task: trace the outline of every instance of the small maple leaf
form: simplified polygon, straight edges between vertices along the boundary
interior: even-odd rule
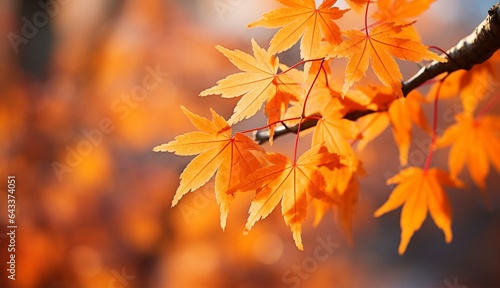
[[[393,177],[387,180],[387,184],[398,184],[391,194],[389,198],[374,214],[376,218],[403,205],[400,222],[402,230],[401,235],[401,240],[398,251],[400,255],[404,254],[408,244],[415,231],[419,230],[427,215],[427,211],[429,211],[437,227],[443,231],[447,243],[451,242],[452,238],[451,221],[452,212],[448,197],[441,185],[459,187],[463,184],[458,180],[452,179],[446,172],[433,168],[427,170],[423,170],[417,167],[408,167]]]
[[[344,41],[334,49],[330,56],[349,58],[346,69],[346,76],[342,91],[344,95],[354,83],[361,79],[368,67],[370,61],[373,70],[379,79],[383,84],[392,88],[398,97],[403,97],[401,87],[402,75],[396,62],[393,57],[414,62],[420,62],[423,60],[435,60],[441,62],[447,62],[445,59],[428,50],[426,46],[417,41],[395,37],[405,28],[411,26],[414,22],[402,25],[397,25],[392,22],[377,25],[370,31],[349,30],[342,33],[350,39]]]
[[[455,117],[457,122],[453,125],[447,128],[442,136],[437,140],[436,145],[437,148],[451,145],[448,163],[451,176],[456,178],[466,163],[473,181],[481,190],[486,203],[488,203],[488,198],[485,189],[485,179],[489,173],[489,161],[500,174],[500,117],[496,116],[485,116],[474,119],[470,116],[463,114],[459,114]]]
[[[359,131],[356,122],[344,119],[345,112],[338,98],[333,98],[324,108],[322,112],[323,116],[318,122],[313,133],[312,146],[323,144],[327,147],[329,152],[337,154],[341,157],[343,166],[339,169],[325,171],[325,177],[329,179],[327,187],[331,190],[334,190],[341,195],[347,188],[349,182],[353,174],[358,169],[359,161],[352,148],[349,140],[353,140],[358,137]]]
[[[321,146],[316,146],[302,154],[295,163],[285,156],[281,154],[268,154],[267,158],[271,164],[267,166],[260,168],[244,178],[241,183],[231,189],[228,193],[233,193],[237,191],[256,191],[255,197],[252,201],[247,222],[245,226],[245,234],[249,231],[258,220],[266,218],[281,201],[282,213],[286,223],[291,229],[297,247],[303,251],[301,236],[301,226],[305,219],[307,208],[307,192],[311,196],[317,198],[325,198],[324,194],[325,180],[323,176],[318,170],[318,166],[329,165],[332,169],[339,166],[339,156],[327,152],[325,148]]]
[[[358,120],[358,123],[362,132],[362,139],[359,140],[358,147],[358,151],[362,149],[371,141],[379,135],[391,124],[394,139],[399,149],[399,158],[402,166],[408,165],[408,158],[410,146],[412,139],[413,123],[430,134],[431,130],[421,104],[425,103],[425,99],[417,90],[413,90],[406,98],[397,99],[390,89],[382,86],[376,87],[359,87],[372,99],[372,103],[378,107],[376,110],[387,110],[387,112],[383,111],[365,116]]]
[[[427,97],[429,101],[434,100],[439,89],[439,100],[446,99],[459,95],[461,100],[463,113],[469,116],[473,115],[479,103],[483,100],[491,96],[491,93],[498,89],[500,85],[500,74],[498,70],[500,63],[500,52],[496,52],[486,61],[480,64],[474,66],[469,70],[459,70],[447,75],[444,72],[440,79],[446,75],[446,79],[439,81],[428,90]]]
[[[345,119],[343,119],[345,112],[338,98],[333,98],[330,102],[323,107],[322,116],[315,127],[312,142],[313,146],[323,143],[328,148],[330,152],[338,154],[347,159],[353,167],[357,166],[357,161],[353,161],[356,157],[349,141],[347,140],[353,140],[357,138],[359,133],[359,129],[356,122]]]
[[[325,104],[329,102],[332,98],[340,98],[340,93],[336,91],[331,87],[329,82],[331,78],[330,61],[313,61],[309,67],[308,71],[302,71],[295,69],[291,69],[287,72],[296,82],[301,84],[305,89],[309,89],[307,95],[303,95],[296,101],[290,102],[291,106],[287,111],[285,118],[300,118],[303,112],[306,115],[319,115],[324,108]],[[300,120],[290,121],[293,125],[298,124]],[[282,71],[289,68],[283,65]],[[307,103],[306,107],[303,106]]]
[[[350,244],[353,245],[352,225],[357,206],[359,195],[359,185],[357,177],[351,177],[348,186],[342,194],[338,194],[332,199],[323,200],[313,199],[313,203],[315,208],[314,226],[317,226],[326,213],[330,208],[336,212],[335,215],[345,233]]]
[[[363,11],[368,1],[371,1],[369,0],[345,0],[347,4],[348,4],[350,8],[359,13],[359,12]]]
[[[391,123],[393,135],[396,143],[399,149],[399,158],[402,166],[406,166],[408,163],[408,158],[410,146],[412,139],[412,124],[415,124],[430,134],[431,130],[422,107],[424,100],[423,96],[419,92],[415,90],[406,97],[404,101],[396,100],[392,102],[388,109],[388,113]]]
[[[240,133],[236,133],[234,137],[231,136],[231,129],[227,122],[212,109],[212,121],[191,112],[186,107],[181,107],[182,111],[199,131],[191,132],[178,136],[173,141],[154,147],[153,152],[173,152],[178,155],[192,155],[199,154],[186,167],[180,176],[181,181],[173,199],[172,206],[176,205],[181,198],[187,193],[198,189],[211,179],[216,172],[215,188],[216,198],[221,210],[221,226],[224,230],[229,207],[235,195],[225,193],[243,179],[240,179],[261,166],[257,156],[259,152],[263,154],[264,150],[251,139]]]
[[[372,141],[385,131],[390,124],[390,119],[387,112],[379,112],[366,115],[358,119],[357,121],[360,131],[361,138],[357,142],[357,146],[356,148],[357,152],[360,152]]]
[[[238,50],[232,51],[220,46],[216,46],[218,50],[243,72],[231,75],[217,82],[217,85],[201,92],[199,96],[206,96],[220,93],[223,98],[232,98],[244,95],[239,101],[234,109],[234,113],[228,121],[231,125],[242,120],[250,117],[257,113],[261,108],[262,104],[267,101],[265,110],[269,119],[273,121],[277,119],[281,119],[285,112],[290,100],[295,100],[303,91],[301,87],[286,74],[278,74],[279,60],[267,51],[263,49],[252,39],[252,45],[254,57]]]
[[[342,42],[340,28],[335,24],[334,20],[340,19],[347,10],[342,10],[333,6],[337,0],[324,0],[317,9],[316,4],[314,0],[277,0],[288,7],[277,9],[263,15],[263,18],[248,25],[249,28],[261,26],[268,28],[275,28],[282,27],[271,40],[269,51],[274,54],[290,49],[302,36],[300,47],[302,59],[311,59],[323,56],[317,54],[320,49],[321,40],[324,38],[331,44],[335,46]]]
[[[402,22],[408,19],[413,19],[421,14],[426,11],[435,0],[377,0],[377,11],[372,14],[373,18],[382,22]]]

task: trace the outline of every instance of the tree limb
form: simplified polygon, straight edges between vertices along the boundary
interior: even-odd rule
[[[458,44],[447,51],[448,61],[443,63],[434,61],[427,66],[418,71],[414,76],[402,84],[403,95],[405,96],[425,82],[445,72],[450,73],[461,69],[470,70],[474,65],[482,63],[491,57],[496,50],[500,49],[500,1],[490,9],[486,18],[471,34],[461,40]]]
[[[298,124],[290,127],[286,126],[279,126],[275,128],[273,138],[275,139],[281,136],[292,133],[296,134],[298,130]],[[349,120],[355,121],[355,120],[364,116],[370,114],[377,112],[381,112],[382,111],[367,110],[363,111],[356,111],[348,113],[342,118]],[[262,144],[269,141],[269,130],[258,130],[254,135],[254,139],[258,144]],[[316,126],[318,121],[317,119],[309,118],[302,122],[300,129],[301,132],[305,130]]]
[[[453,47],[447,51],[448,61],[443,63],[435,61],[424,67],[408,80],[402,83],[402,90],[405,97],[413,90],[417,88],[424,83],[445,72],[450,73],[462,69],[469,70],[475,65],[480,64],[489,59],[500,47],[500,1],[488,11],[488,15],[484,21],[476,27],[472,33],[461,40]],[[298,129],[298,125],[290,127],[284,126],[275,127],[274,139],[275,138],[292,133],[297,133]],[[354,121],[366,115],[382,111],[365,110],[367,111],[356,111],[346,114],[343,118]],[[269,131],[260,130],[254,134],[254,140],[260,144],[266,143],[269,139]],[[318,120],[314,119],[306,119],[301,125],[301,131],[311,128],[316,126]]]

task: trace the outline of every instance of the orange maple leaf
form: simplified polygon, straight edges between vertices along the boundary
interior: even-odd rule
[[[354,90],[342,97],[340,90],[339,84],[332,75],[330,65],[332,60],[322,62],[320,61],[313,61],[308,70],[304,71],[293,69],[287,72],[296,82],[302,84],[307,89],[309,89],[307,94],[295,101],[291,102],[292,106],[289,108],[285,117],[288,118],[301,117],[303,110],[305,115],[324,114],[329,113],[330,109],[325,108],[325,103],[327,104],[333,99],[340,101],[336,110],[341,109],[345,113],[367,109],[365,106],[372,100],[360,91]],[[303,104],[307,104],[305,110]],[[307,103],[305,103],[306,97],[307,95]]]
[[[256,195],[252,202],[249,212],[249,216],[245,228],[246,234],[258,220],[266,218],[281,201],[283,215],[286,223],[291,229],[297,247],[303,251],[303,246],[301,238],[301,226],[305,219],[307,210],[307,194],[313,197],[322,199],[326,197],[324,193],[325,181],[324,177],[318,170],[318,166],[328,166],[332,169],[339,166],[339,157],[334,154],[326,152],[325,148],[321,146],[316,146],[302,154],[295,163],[285,156],[281,154],[268,154],[268,159],[271,164],[255,171],[251,174],[245,177],[241,183],[228,192],[233,193],[237,191],[256,191]]]
[[[238,50],[232,51],[220,46],[216,46],[218,50],[243,72],[231,75],[217,82],[217,85],[201,92],[199,96],[204,96],[218,94],[225,98],[232,98],[244,95],[239,101],[234,109],[234,113],[228,121],[230,125],[252,116],[260,109],[262,105],[266,100],[268,104],[265,109],[270,120],[281,119],[285,112],[290,100],[296,99],[303,91],[301,87],[286,74],[278,74],[279,60],[266,50],[259,47],[257,43],[252,39],[252,45],[254,57]]]
[[[350,8],[359,13],[360,12],[364,9],[368,1],[371,1],[369,0],[345,0],[347,4],[348,4]]]
[[[416,167],[408,167],[393,177],[387,180],[387,184],[398,184],[391,194],[389,198],[374,214],[376,218],[403,205],[400,221],[401,229],[401,240],[398,251],[400,255],[404,254],[408,244],[415,231],[419,230],[427,215],[428,210],[437,227],[443,231],[447,243],[451,242],[452,238],[451,220],[452,212],[448,197],[442,187],[444,185],[454,187],[459,187],[463,184],[458,180],[452,179],[446,172],[433,168],[426,171]]]
[[[315,61],[309,66],[307,71],[303,71],[295,69],[291,69],[286,73],[289,75],[298,83],[302,85],[305,89],[309,89],[308,94],[305,94],[296,101],[291,101],[291,106],[287,111],[285,118],[300,118],[303,112],[306,115],[320,114],[324,107],[332,98],[340,98],[340,93],[333,90],[329,83],[331,78],[330,65],[330,61],[324,61],[324,64],[320,61]],[[289,121],[286,123],[293,125],[298,124],[299,120]],[[289,68],[283,65],[282,70]],[[307,104],[305,110],[303,104]],[[306,102],[306,97],[307,95],[307,103]]]
[[[405,99],[404,101],[398,100],[393,101],[389,107],[388,113],[391,123],[393,135],[396,143],[399,149],[399,158],[402,166],[406,166],[408,163],[408,158],[410,146],[412,139],[412,124],[415,124],[430,134],[431,130],[422,107],[424,100],[423,96],[416,90],[410,93]]]
[[[263,18],[248,25],[249,28],[261,26],[268,28],[275,28],[282,27],[271,40],[269,51],[274,54],[290,49],[302,36],[300,47],[302,59],[311,59],[325,56],[317,54],[320,49],[320,43],[324,37],[330,44],[336,46],[342,41],[339,27],[335,24],[334,20],[340,19],[347,10],[342,10],[333,6],[337,0],[324,0],[317,9],[314,0],[277,0],[287,7],[274,10],[263,15]]]
[[[416,41],[404,38],[394,37],[415,22],[403,25],[395,25],[395,22],[378,24],[370,31],[349,30],[343,32],[349,39],[344,41],[334,49],[331,56],[342,57],[349,58],[346,69],[346,76],[342,91],[344,95],[354,83],[362,78],[369,65],[370,59],[372,68],[378,78],[383,84],[392,88],[398,97],[402,97],[401,85],[402,75],[396,62],[393,57],[406,60],[417,62],[424,60],[435,60],[441,62],[447,62],[445,59],[428,50],[426,46]]]
[[[359,129],[357,126],[356,122],[342,118],[345,116],[345,111],[341,110],[343,108],[338,98],[333,98],[329,103],[325,105],[322,112],[323,116],[318,122],[314,130],[312,142],[313,146],[323,143],[328,148],[330,152],[338,154],[348,159],[351,166],[357,166],[357,161],[353,161],[356,157],[352,149],[351,144],[348,140],[353,140],[357,138],[359,133]]]
[[[455,117],[457,122],[453,125],[447,128],[442,136],[436,141],[436,147],[443,147],[451,145],[450,153],[448,159],[448,163],[451,176],[456,178],[466,163],[473,181],[482,191],[486,202],[488,203],[488,198],[485,189],[485,179],[489,173],[489,162],[491,162],[499,174],[500,172],[500,117],[496,116],[483,116],[475,119],[470,116],[459,114]]]
[[[362,149],[371,141],[378,136],[391,124],[394,139],[399,149],[399,158],[402,166],[408,165],[408,158],[410,146],[412,139],[413,123],[430,134],[431,130],[421,104],[425,103],[424,97],[417,90],[413,90],[406,98],[397,99],[390,89],[382,86],[371,87],[360,87],[367,96],[372,99],[372,104],[376,105],[376,110],[382,111],[373,114],[367,115],[359,119],[358,123],[361,130],[362,137],[359,141],[358,146],[358,152]]]
[[[499,88],[500,72],[498,68],[500,64],[500,50],[491,56],[488,60],[480,64],[474,66],[469,70],[459,70],[447,75],[445,79],[432,86],[427,95],[427,100],[434,100],[439,88],[439,99],[447,99],[455,96],[460,95],[463,113],[469,116],[473,116],[475,110],[481,101],[491,96],[494,91]],[[443,116],[451,118],[448,112],[459,112],[458,106],[457,109],[450,110]],[[439,77],[444,77],[445,73]]]
[[[357,146],[356,148],[357,152],[361,152],[367,145],[385,131],[390,124],[390,120],[389,116],[387,112],[378,112],[360,117],[357,121],[360,131],[361,138],[357,142]]]
[[[353,150],[349,141],[357,138],[359,131],[356,122],[344,119],[345,111],[338,98],[333,98],[324,108],[322,112],[323,116],[318,122],[313,133],[312,146],[323,144],[327,148],[329,152],[337,154],[341,157],[343,166],[338,169],[325,171],[325,177],[329,179],[327,187],[327,191],[335,192],[342,195],[346,189],[351,178],[358,168],[359,164],[359,160]]]
[[[192,155],[199,154],[186,167],[180,176],[181,181],[173,199],[172,206],[176,205],[181,198],[187,193],[198,189],[211,179],[216,172],[215,188],[216,198],[221,210],[221,228],[225,228],[228,211],[234,195],[225,193],[231,188],[241,181],[243,177],[261,166],[257,158],[258,153],[264,153],[263,149],[248,137],[240,133],[231,136],[231,129],[227,122],[213,110],[211,110],[213,121],[209,120],[193,113],[181,106],[182,111],[199,131],[191,132],[178,136],[173,141],[154,147],[153,152],[173,152],[178,155]]]
[[[408,19],[413,19],[421,14],[426,11],[435,0],[377,0],[377,11],[372,14],[372,17],[382,22],[387,22],[387,21],[400,23]]]
[[[318,225],[325,214],[330,208],[336,213],[335,215],[346,235],[348,240],[351,245],[354,244],[352,232],[352,227],[353,221],[356,211],[359,195],[359,185],[357,177],[351,177],[347,188],[341,195],[337,195],[331,200],[326,200],[313,199],[313,203],[315,208],[314,227]]]

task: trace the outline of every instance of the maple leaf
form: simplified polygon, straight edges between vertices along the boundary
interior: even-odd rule
[[[264,110],[268,120],[267,121],[269,125],[269,142],[271,146],[273,143],[274,129],[277,124],[272,124],[278,122],[282,119],[286,112],[289,106],[290,101],[295,98],[290,97],[290,94],[284,93],[277,91],[276,95],[267,103]]]
[[[382,22],[387,22],[387,21],[400,23],[408,19],[414,18],[426,11],[435,0],[377,0],[377,11],[372,14],[372,17]]]
[[[318,170],[318,166],[330,166],[332,169],[339,166],[339,156],[327,152],[325,148],[321,146],[316,146],[302,154],[295,163],[285,156],[281,154],[268,154],[268,159],[271,164],[267,166],[260,168],[244,178],[241,183],[230,190],[229,193],[233,193],[237,191],[256,191],[256,195],[252,201],[247,222],[245,226],[245,234],[249,231],[258,220],[266,218],[281,201],[282,211],[285,222],[291,229],[297,247],[303,251],[303,246],[301,238],[301,226],[305,219],[307,210],[307,193],[314,198],[325,198],[324,190],[325,180],[323,176]]]
[[[372,100],[372,104],[375,104],[380,112],[365,116],[358,120],[358,123],[362,132],[362,137],[359,141],[358,150],[359,151],[375,138],[382,133],[389,124],[391,124],[393,136],[399,150],[399,158],[402,166],[408,165],[408,158],[410,146],[412,139],[412,124],[416,125],[425,131],[430,134],[431,130],[421,104],[425,103],[424,97],[415,89],[404,98],[397,99],[390,89],[379,86],[377,87],[362,87],[362,89]]]
[[[173,199],[172,206],[176,205],[181,198],[187,193],[198,189],[211,179],[216,172],[215,188],[216,198],[221,210],[221,228],[225,228],[228,211],[234,195],[226,193],[229,189],[239,183],[243,177],[261,166],[257,156],[259,152],[263,154],[264,150],[251,139],[240,132],[231,137],[231,129],[227,122],[212,109],[212,121],[191,112],[186,107],[181,107],[182,111],[199,131],[191,132],[178,136],[172,141],[155,147],[152,151],[161,152],[166,151],[185,156],[199,154],[186,167],[180,176],[181,181]]]
[[[499,86],[500,75],[498,68],[500,61],[500,52],[496,52],[486,61],[480,64],[474,66],[469,70],[459,70],[447,75],[445,79],[434,84],[427,94],[427,98],[430,102],[435,98],[439,87],[439,99],[447,99],[459,95],[461,100],[463,113],[472,117],[476,108],[481,101],[490,96]],[[441,80],[445,73],[440,76]]]
[[[324,114],[323,110],[328,111],[330,110],[325,108],[325,103],[329,103],[333,98],[339,101],[337,110],[341,109],[345,113],[366,109],[365,105],[369,104],[370,100],[366,95],[356,90],[351,91],[342,97],[338,82],[333,81],[330,66],[331,59],[326,61],[314,61],[307,71],[300,71],[292,68],[288,73],[296,82],[301,84],[308,89],[307,105],[304,110],[304,105],[306,98],[304,94],[298,101],[291,102],[292,106],[287,111],[286,118],[300,117],[305,109],[305,115]]]
[[[356,122],[344,119],[345,112],[338,98],[333,98],[324,108],[322,112],[323,116],[318,122],[313,133],[312,146],[323,144],[327,147],[329,152],[337,154],[341,157],[343,166],[339,169],[324,171],[326,177],[332,181],[328,181],[327,190],[336,190],[340,195],[345,191],[353,174],[357,169],[359,164],[359,160],[352,149],[351,144],[348,140],[353,140],[357,138],[359,131]]]
[[[274,54],[290,49],[301,37],[300,51],[302,59],[311,59],[324,56],[319,54],[321,40],[324,38],[331,44],[336,46],[342,41],[339,27],[335,24],[334,20],[340,19],[347,10],[342,10],[333,6],[337,0],[324,0],[317,9],[314,0],[276,0],[287,7],[274,10],[263,15],[263,18],[248,25],[249,28],[257,27],[276,28],[282,27],[271,40],[269,51]]]
[[[348,4],[350,8],[359,13],[359,12],[363,11],[366,5],[369,0],[345,0],[347,4]]]
[[[430,134],[431,130],[422,107],[424,100],[423,96],[419,92],[415,90],[406,97],[404,101],[398,100],[393,101],[389,107],[388,113],[392,128],[393,135],[396,143],[399,149],[399,158],[402,166],[406,166],[408,163],[408,158],[410,146],[412,139],[412,124],[414,123],[425,131]]]
[[[330,61],[315,61],[309,66],[308,72],[295,69],[289,69],[288,74],[298,83],[302,85],[305,89],[309,89],[307,99],[307,104],[304,110],[304,106],[306,97],[305,93],[297,100],[291,102],[291,106],[287,111],[285,118],[301,118],[303,111],[305,115],[319,115],[327,102],[328,103],[332,98],[340,98],[340,94],[329,86],[329,82],[331,77],[330,66]],[[295,120],[293,121],[286,121],[287,125],[296,125],[301,120]],[[282,71],[289,68],[283,65]]]
[[[491,162],[499,174],[500,172],[500,117],[496,116],[483,116],[475,119],[464,114],[459,114],[455,117],[457,122],[453,125],[447,128],[442,136],[437,140],[436,145],[437,148],[443,147],[451,145],[450,153],[448,159],[448,163],[451,176],[456,179],[466,163],[473,181],[481,190],[486,203],[488,203],[488,198],[485,189],[485,179],[489,173],[489,163]]]
[[[331,56],[349,58],[346,69],[346,76],[342,91],[344,95],[354,83],[362,78],[371,60],[371,66],[378,78],[383,84],[392,88],[398,97],[403,97],[401,86],[402,75],[396,62],[393,57],[414,62],[419,62],[423,60],[435,60],[441,62],[447,62],[445,59],[430,51],[428,51],[426,46],[417,41],[395,37],[405,28],[413,24],[397,25],[392,22],[377,25],[370,31],[349,30],[343,32],[349,39],[344,41],[334,49]]]
[[[341,111],[343,107],[340,103],[339,99],[335,98],[325,105],[322,112],[323,116],[318,122],[315,128],[312,143],[313,146],[323,143],[328,148],[330,152],[338,154],[351,160],[355,157],[354,153],[348,140],[353,140],[357,138],[359,133],[359,129],[354,121],[343,119],[345,115],[345,111]],[[351,165],[357,165],[357,161],[352,161]]]
[[[281,119],[288,106],[289,101],[295,99],[303,92],[301,87],[286,74],[278,74],[279,60],[267,51],[263,49],[252,39],[252,45],[254,57],[238,50],[232,51],[220,46],[216,46],[218,50],[243,72],[231,75],[217,82],[217,85],[201,92],[199,96],[206,96],[220,93],[223,98],[232,98],[244,95],[239,101],[234,109],[234,113],[228,121],[230,125],[252,116],[261,108],[262,104],[267,101],[265,110],[269,119]]]
[[[314,226],[317,226],[328,210],[330,209],[334,210],[336,218],[339,222],[346,235],[348,240],[351,245],[354,243],[352,233],[352,225],[357,206],[359,194],[359,184],[356,177],[351,177],[347,189],[340,195],[337,194],[332,200],[326,200],[313,199],[313,203],[315,208]]]
[[[357,147],[356,148],[357,152],[361,152],[367,145],[377,137],[390,126],[390,119],[387,112],[378,112],[361,117],[357,121],[360,131],[361,136],[357,143]]]
[[[408,244],[414,233],[419,230],[427,215],[428,210],[437,227],[443,231],[447,243],[451,242],[452,238],[451,220],[452,212],[448,197],[442,187],[444,185],[454,187],[460,187],[462,184],[459,180],[453,179],[445,172],[434,168],[427,170],[423,170],[417,167],[408,167],[393,177],[387,180],[387,184],[398,184],[391,194],[389,198],[374,214],[376,218],[403,205],[400,221],[401,229],[401,241],[398,250],[400,255],[404,254]]]

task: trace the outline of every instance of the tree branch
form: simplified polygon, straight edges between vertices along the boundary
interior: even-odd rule
[[[450,73],[462,69],[469,70],[475,65],[482,63],[490,58],[500,47],[500,1],[490,9],[486,18],[471,34],[461,40],[453,47],[447,51],[448,61],[443,63],[435,61],[424,67],[408,80],[402,83],[402,90],[405,97],[413,90],[417,88],[424,83],[445,72]],[[275,138],[292,133],[297,133],[298,125],[290,127],[284,126],[276,127],[274,137]],[[366,115],[382,111],[364,110],[366,111],[356,111],[348,113],[343,118],[354,121]],[[269,139],[269,132],[262,130],[254,133],[254,140],[260,144],[266,143]],[[314,119],[306,119],[301,125],[301,131],[311,128],[316,126],[318,120]]]
[[[274,135],[274,139],[287,134],[293,133],[297,133],[298,125],[295,125],[290,127],[286,126],[279,126],[275,128]],[[381,112],[382,111],[367,110],[363,111],[355,111],[347,114],[342,118],[349,120],[355,121],[355,120],[364,116],[370,114],[377,112]],[[262,144],[269,141],[269,130],[261,130],[254,133],[254,139],[258,144]],[[308,118],[302,122],[301,127],[301,131],[317,126],[318,119]]]
[[[443,63],[434,61],[427,66],[418,71],[414,76],[402,84],[403,95],[406,97],[410,92],[429,80],[445,72],[450,73],[461,69],[470,70],[474,65],[482,63],[491,57],[496,50],[500,49],[500,1],[490,9],[486,18],[471,34],[461,40],[458,44],[447,51],[448,61]]]

